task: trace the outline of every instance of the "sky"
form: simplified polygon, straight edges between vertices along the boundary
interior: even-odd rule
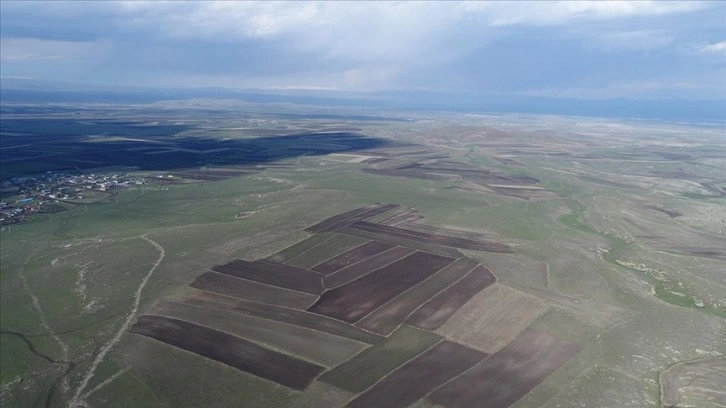
[[[303,89],[356,91],[427,90],[592,99],[626,98],[637,99],[726,99],[726,2],[669,1],[517,2],[220,2],[98,1],[48,2],[34,1],[22,2],[0,1],[0,73],[3,78],[27,78],[95,84],[146,87],[219,87],[235,89]]]

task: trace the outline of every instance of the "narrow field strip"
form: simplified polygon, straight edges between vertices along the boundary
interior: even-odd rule
[[[545,332],[528,328],[511,343],[465,373],[434,391],[428,398],[434,403],[453,408],[465,408],[477,406],[485,406],[495,408],[505,408],[517,401],[544,380],[557,369],[574,356],[582,349],[579,345],[560,340]]]
[[[397,296],[409,288],[424,280],[446,266],[452,263],[455,259],[422,252],[416,252],[387,266],[370,273],[363,277],[347,284],[325,292],[316,303],[307,310],[353,323]]]
[[[318,272],[324,275],[329,275],[338,271],[346,267],[357,263],[365,259],[390,249],[394,247],[394,245],[377,241],[369,241],[340,255],[334,257],[312,267],[311,270]]]
[[[431,243],[438,245],[455,248],[475,250],[502,253],[509,253],[513,251],[508,245],[487,241],[476,241],[468,239],[422,232],[396,227],[369,223],[364,221],[360,221],[350,225],[350,228],[381,234],[387,234],[396,237],[417,241]]]
[[[371,347],[364,350],[353,358],[322,375],[319,380],[357,394],[367,389],[386,375],[439,342],[442,338],[431,332],[418,329],[404,325],[386,339]]]
[[[388,265],[414,253],[416,250],[402,247],[395,247],[387,251],[385,251],[339,270],[323,278],[323,285],[329,289],[333,289],[358,279],[372,272]]]
[[[462,306],[483,289],[494,283],[496,279],[492,273],[486,268],[480,265],[459,280],[431,299],[423,305],[407,319],[407,323],[423,329],[432,330],[436,330],[457,312]]]
[[[244,299],[266,303],[271,303],[287,307],[299,309],[304,309],[310,306],[318,297],[314,295],[252,281],[215,272],[206,272],[195,279],[190,285],[191,287],[211,292],[240,299]]]
[[[223,308],[242,313],[308,328],[369,344],[375,344],[385,338],[379,335],[344,322],[321,315],[302,310],[293,309],[280,306],[227,297],[207,292],[199,292],[196,297],[185,299],[184,303],[213,308]]]
[[[304,327],[291,324],[245,314],[241,312],[223,308],[212,308],[184,303],[165,302],[155,307],[149,314],[168,317],[178,319],[230,334],[282,353],[319,365],[331,367],[344,362],[366,348],[368,344]]]
[[[387,335],[393,331],[411,314],[432,298],[463,277],[478,265],[478,262],[468,258],[460,258],[451,264],[390,301],[372,312],[356,323],[356,326],[370,330],[383,335]]]
[[[235,260],[225,264],[212,267],[213,271],[240,278],[251,280],[257,282],[317,295],[323,292],[321,277],[319,273],[305,269],[295,267],[271,261],[256,261],[252,262],[241,260]]]
[[[455,343],[444,340],[403,365],[382,379],[370,388],[348,403],[345,407],[356,408],[379,407],[394,408],[405,408],[426,395],[432,390],[469,369],[487,357],[486,353],[480,352]]]
[[[353,223],[364,220],[398,207],[398,204],[377,204],[363,207],[332,217],[306,229],[306,231],[313,232],[333,231]]]
[[[229,334],[181,320],[157,316],[144,315],[140,317],[136,325],[132,328],[131,332],[149,337],[179,348],[211,359],[265,379],[270,380],[294,389],[303,390],[323,371],[323,367],[273,351],[253,343]]]
[[[274,254],[267,258],[272,261],[286,263],[290,260],[302,254],[320,244],[334,237],[334,233],[318,233],[320,234],[315,234]]]

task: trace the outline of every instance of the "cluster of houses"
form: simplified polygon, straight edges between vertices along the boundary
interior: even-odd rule
[[[0,224],[13,224],[27,220],[28,215],[39,212],[44,204],[64,202],[74,204],[89,194],[94,194],[108,192],[115,189],[132,187],[145,184],[146,180],[142,177],[134,177],[121,173],[99,174],[94,173],[86,174],[70,174],[62,172],[49,172],[42,175],[12,178],[3,182],[2,188],[3,192],[12,192],[13,199],[0,202]]]

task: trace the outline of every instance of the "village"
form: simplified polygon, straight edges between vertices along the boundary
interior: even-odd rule
[[[73,174],[66,172],[57,172],[53,171],[39,175],[24,177],[19,177],[3,181],[0,191],[4,197],[9,197],[0,201],[0,225],[16,224],[27,221],[30,215],[40,213],[50,213],[64,211],[73,205],[94,203],[108,197],[115,190],[144,185],[148,182],[145,177],[134,176],[124,173],[103,173]]]

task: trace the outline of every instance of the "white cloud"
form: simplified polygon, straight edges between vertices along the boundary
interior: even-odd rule
[[[722,55],[726,56],[726,41],[722,41],[716,43],[705,45],[699,48],[698,51],[705,54]]]
[[[84,42],[59,41],[51,40],[44,40],[32,38],[0,38],[0,60],[8,62],[37,61],[67,61],[76,60],[99,54],[108,48],[108,44],[104,41]]]
[[[724,55],[725,42],[709,44],[720,31],[717,20],[726,8],[715,3],[658,1],[441,2],[336,2],[268,1],[190,2],[132,1],[100,2],[2,2],[3,35],[37,33],[37,38],[106,39],[102,41],[73,42],[36,40],[24,44],[3,38],[1,59],[18,74],[24,74],[31,61],[38,61],[32,74],[57,75],[56,65],[81,72],[69,62],[83,60],[110,48],[109,62],[98,64],[98,78],[153,85],[160,83],[231,87],[314,87],[364,90],[407,87],[521,91],[526,88],[556,86],[573,89],[579,86],[642,79],[639,86],[613,86],[602,93],[624,94],[648,88],[653,72],[664,73],[661,77],[685,82],[715,69],[721,58],[693,58],[698,55]],[[689,25],[673,24],[676,19],[694,23]],[[663,64],[670,57],[676,64]]]
[[[559,1],[520,2],[478,2],[466,3],[463,7],[476,13],[480,12],[486,16],[486,20],[493,26],[520,25],[555,25],[562,24],[577,20],[603,20],[642,16],[653,16],[689,12],[699,10],[707,6],[707,3],[696,1]]]

